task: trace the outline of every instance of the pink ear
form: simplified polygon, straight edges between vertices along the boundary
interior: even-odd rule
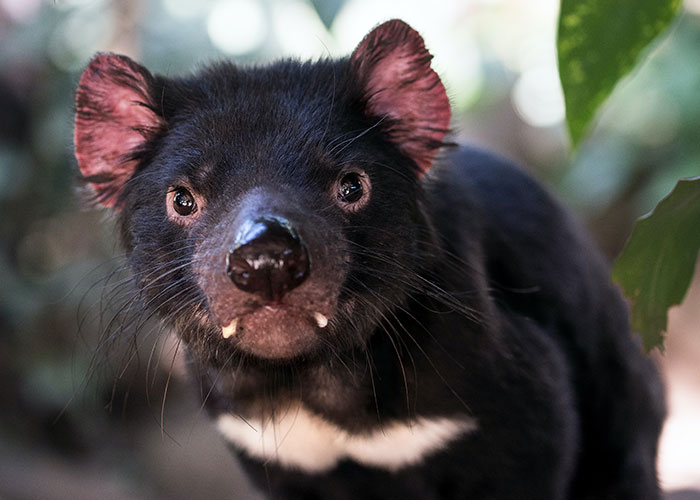
[[[156,113],[152,96],[153,78],[147,70],[126,57],[112,54],[98,54],[93,58],[81,77],[76,97],[76,116],[74,136],[75,153],[82,175],[95,190],[99,201],[104,205],[111,206],[115,204],[124,185],[133,174],[138,162],[137,155],[148,140],[163,127],[163,120]]]
[[[351,63],[364,88],[367,101],[366,111],[369,115],[387,119],[389,133],[393,141],[406,154],[414,160],[423,173],[429,169],[449,127],[450,117],[450,105],[445,89],[438,76],[430,67],[432,57],[425,47],[422,37],[407,24],[399,20],[391,20],[380,25],[366,36],[352,54]]]

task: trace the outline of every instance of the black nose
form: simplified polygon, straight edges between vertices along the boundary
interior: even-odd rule
[[[227,274],[236,286],[241,290],[257,295],[270,302],[279,302],[286,293],[300,285],[308,277],[310,264],[307,248],[289,222],[281,218],[267,217],[251,221],[238,236],[234,248],[227,256]]]

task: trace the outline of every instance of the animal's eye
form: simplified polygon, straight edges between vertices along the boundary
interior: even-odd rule
[[[349,204],[359,202],[362,198],[365,192],[362,176],[354,172],[344,174],[339,183],[338,199],[342,202]]]
[[[176,213],[182,216],[188,216],[195,212],[197,208],[194,197],[188,190],[182,187],[179,187],[174,190],[174,194],[172,200],[172,206]]]

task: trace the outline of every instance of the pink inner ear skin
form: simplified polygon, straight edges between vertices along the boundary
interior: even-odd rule
[[[82,75],[76,98],[76,118],[74,135],[75,153],[83,177],[88,178],[101,203],[106,206],[114,206],[124,185],[133,174],[137,161],[129,158],[129,154],[139,149],[162,125],[162,120],[153,110],[149,89],[153,79],[147,70],[125,57],[111,54],[100,54],[94,58]]]
[[[351,64],[363,83],[367,99],[367,113],[372,116],[391,119],[388,130],[393,140],[403,152],[412,158],[423,173],[429,169],[449,127],[451,113],[449,101],[444,87],[437,74],[429,67],[432,57],[425,47],[422,37],[403,21],[393,20],[382,24],[369,33],[352,54]]]

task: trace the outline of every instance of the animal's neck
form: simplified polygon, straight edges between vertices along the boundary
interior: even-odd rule
[[[291,403],[270,416],[245,418],[229,413],[220,414],[217,418],[217,426],[224,436],[239,449],[255,458],[310,472],[320,472],[333,468],[340,460],[351,459],[361,464],[393,470],[421,462],[424,458],[464,435],[477,429],[477,422],[473,419],[463,415],[436,418],[390,421],[375,429],[362,432],[351,432],[308,410],[302,403]]]

